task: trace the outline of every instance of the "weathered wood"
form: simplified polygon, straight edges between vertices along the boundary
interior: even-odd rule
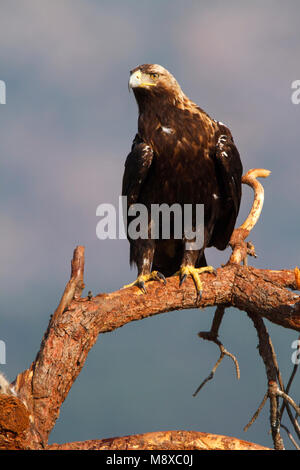
[[[59,415],[60,408],[82,368],[90,350],[97,340],[99,334],[112,331],[123,326],[127,323],[170,311],[212,306],[235,307],[249,314],[252,319],[264,318],[283,327],[300,331],[300,296],[292,291],[300,288],[300,272],[297,268],[293,270],[277,270],[257,269],[246,266],[247,255],[256,252],[244,241],[260,215],[263,202],[263,188],[256,180],[257,176],[266,177],[270,173],[266,170],[250,170],[243,178],[243,182],[250,185],[254,190],[254,202],[249,215],[243,225],[234,231],[230,242],[233,252],[228,264],[217,270],[217,275],[202,273],[201,278],[204,287],[200,303],[198,302],[195,287],[192,279],[188,279],[181,288],[177,276],[168,278],[165,287],[161,282],[152,281],[147,284],[147,295],[135,286],[110,293],[102,293],[93,298],[82,298],[84,263],[84,247],[77,247],[74,252],[71,268],[71,277],[65,289],[60,302],[49,323],[36,358],[28,369],[18,375],[14,383],[18,398],[14,398],[22,406],[13,408],[18,414],[24,403],[28,419],[16,437],[15,448],[39,449],[46,448],[64,448],[60,445],[47,446],[49,435]],[[179,449],[196,448],[234,448],[252,446],[256,448],[260,447],[234,438],[182,431],[169,431],[161,433],[155,433],[79,443],[67,443],[65,448],[106,448],[116,449],[135,448],[163,448],[159,446],[177,445]],[[11,441],[5,441],[5,427],[0,428],[0,445],[11,446]],[[0,427],[5,420],[5,415],[0,415]],[[244,260],[244,266],[239,265]]]
[[[99,334],[115,330],[132,321],[140,320],[161,313],[177,310],[222,305],[233,306],[243,311],[258,315],[284,327],[300,331],[300,297],[285,287],[296,288],[295,271],[271,271],[236,265],[231,265],[217,269],[217,276],[205,273],[200,276],[204,286],[202,298],[200,304],[196,304],[196,293],[193,281],[189,278],[183,287],[179,287],[178,276],[168,278],[166,286],[158,282],[150,282],[147,286],[148,294],[143,294],[136,286],[107,294],[100,294],[90,300],[86,298],[71,301],[67,309],[56,318],[55,325],[47,330],[35,362],[31,366],[29,370],[19,375],[16,381],[16,389],[29,404],[41,439],[37,445],[46,445],[49,435],[59,414],[59,410],[71,387],[81,370],[90,350],[97,340]]]
[[[63,444],[52,444],[47,448],[51,450],[147,450],[272,450],[265,447],[232,437],[192,431],[167,431],[163,432],[156,432],[126,436],[100,440],[92,440],[81,442],[75,442]]]

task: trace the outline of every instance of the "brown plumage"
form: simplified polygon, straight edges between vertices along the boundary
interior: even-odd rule
[[[204,251],[206,247],[213,246],[221,250],[226,248],[233,230],[240,207],[242,166],[239,153],[234,143],[230,130],[223,124],[214,120],[184,94],[174,77],[160,65],[144,64],[131,71],[129,85],[133,90],[139,108],[138,131],[125,164],[122,189],[122,195],[127,196],[128,207],[134,203],[143,203],[149,210],[149,229],[151,224],[150,211],[151,204],[204,204],[205,216],[204,246],[198,251],[185,250],[185,240],[174,240],[130,239],[130,262],[137,265],[139,277],[135,284],[144,288],[144,281],[156,278],[150,276],[151,269],[168,277],[181,269],[181,278],[185,277],[183,269],[187,266],[196,267],[206,266]]]

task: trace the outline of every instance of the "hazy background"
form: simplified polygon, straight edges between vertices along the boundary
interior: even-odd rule
[[[259,258],[251,263],[257,267],[292,268],[299,263],[299,129],[300,107],[291,103],[291,82],[300,78],[299,58],[300,54],[299,2],[270,0],[245,2],[154,0],[125,1],[77,0],[2,0],[0,23],[0,77],[7,85],[7,105],[0,105],[0,243],[0,299],[1,304],[0,339],[7,343],[7,364],[0,367],[11,381],[33,361],[51,314],[55,310],[70,273],[70,260],[75,246],[80,243],[86,247],[86,287],[95,294],[116,290],[136,277],[136,271],[129,270],[127,241],[101,241],[96,238],[96,208],[101,202],[118,203],[124,162],[137,127],[137,109],[133,94],[128,93],[129,70],[142,63],[160,63],[173,73],[188,96],[215,118],[229,124],[241,154],[245,171],[254,167],[268,168],[273,174],[264,182],[266,196],[263,214],[250,238],[255,244]],[[268,405],[247,434],[242,431],[267,391],[264,366],[258,354],[256,332],[246,314],[234,309],[227,310],[220,333],[225,346],[239,358],[242,378],[237,382],[232,362],[227,357],[212,380],[195,399],[192,394],[214,365],[219,352],[215,345],[199,340],[196,332],[210,328],[213,309],[199,310],[195,309],[166,314],[130,324],[112,333],[100,337],[64,404],[50,440],[58,443],[170,429],[184,429],[230,435],[270,446]],[[285,381],[291,372],[291,343],[298,335],[266,322],[274,342]],[[209,249],[207,254],[208,262],[217,266],[227,261],[229,253]],[[246,186],[239,221],[246,215],[253,194]],[[292,394],[299,401],[298,377],[293,385]]]

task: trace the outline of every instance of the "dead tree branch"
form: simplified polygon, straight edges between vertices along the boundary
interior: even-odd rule
[[[257,177],[267,178],[270,174],[270,170],[260,169],[250,169],[242,178],[242,182],[250,186],[254,192],[254,200],[249,214],[247,218],[241,226],[233,232],[230,242],[230,246],[232,247],[233,251],[229,261],[230,264],[239,264],[243,261],[246,266],[247,264],[247,255],[256,257],[255,249],[251,242],[245,242],[245,240],[248,236],[250,232],[256,224],[262,211],[264,200],[264,190],[262,185],[257,179]]]
[[[251,170],[242,180],[252,186],[255,194],[253,206],[248,218],[241,227],[235,230],[230,241],[233,252],[228,265],[218,269],[216,277],[204,272],[201,276],[204,288],[201,300],[199,305],[192,279],[187,279],[184,285],[179,287],[178,276],[168,277],[166,286],[154,281],[147,285],[148,294],[143,294],[136,286],[109,293],[101,293],[96,296],[80,297],[83,288],[84,256],[84,248],[79,245],[74,252],[70,280],[67,284],[59,304],[44,335],[39,352],[29,368],[17,376],[14,386],[18,396],[17,403],[25,406],[28,417],[27,424],[19,435],[19,441],[14,444],[19,448],[35,449],[48,448],[48,437],[59,415],[60,408],[82,368],[89,352],[97,340],[99,334],[109,332],[121,327],[130,322],[143,319],[155,315],[177,310],[215,306],[220,314],[227,307],[231,306],[247,313],[256,325],[263,325],[263,317],[285,328],[300,331],[300,296],[292,291],[299,289],[299,272],[295,270],[277,270],[259,269],[239,264],[256,251],[245,241],[251,229],[258,219],[262,207],[263,193],[261,185],[257,184],[256,176],[267,176],[267,170]],[[111,440],[64,444],[69,448],[104,448],[109,445],[113,448],[130,448],[139,446],[141,442],[139,435]],[[174,430],[168,433],[155,433],[165,442],[172,437],[178,439],[178,448],[195,448],[202,447],[202,441],[197,444],[193,443],[196,436],[179,431],[173,436]],[[265,363],[271,382],[277,380],[276,367],[270,368],[271,358]],[[218,331],[223,315],[216,317],[211,330],[217,343]],[[277,424],[273,426],[277,445],[281,445]],[[149,436],[148,448],[160,448],[158,443],[153,445]],[[15,442],[11,433],[9,443],[3,444],[3,448]],[[266,339],[266,335],[261,335],[261,348]],[[278,415],[278,409],[273,406],[272,410]],[[54,445],[49,448],[64,448]],[[4,429],[0,427],[0,436]],[[0,440],[0,448],[4,442]]]
[[[255,315],[248,313],[249,316],[253,322],[258,334],[259,342],[259,352],[263,360],[265,365],[268,384],[268,396],[270,400],[270,419],[271,429],[275,450],[284,450],[283,442],[280,434],[280,418],[279,420],[280,413],[278,407],[278,394],[279,394],[277,382],[278,376],[278,372],[277,365],[274,359],[274,353],[270,338],[266,328],[262,319]]]

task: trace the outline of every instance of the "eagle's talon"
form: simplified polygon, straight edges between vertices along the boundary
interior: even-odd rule
[[[166,279],[164,275],[158,271],[152,271],[151,273],[142,275],[142,274],[138,276],[138,278],[133,282],[127,285],[123,286],[123,289],[128,288],[134,286],[138,287],[144,294],[148,293],[146,288],[145,283],[149,281],[162,281],[166,286]]]
[[[175,274],[179,275],[180,280],[179,284],[180,288],[181,286],[186,279],[188,275],[191,275],[195,284],[197,296],[197,303],[201,302],[202,297],[203,289],[199,274],[206,272],[212,273],[216,276],[217,276],[217,272],[215,268],[211,266],[207,266],[199,268],[195,268],[194,266],[186,265],[188,266],[183,266],[181,267],[179,272],[175,273]]]
[[[197,291],[197,303],[199,303],[200,302],[202,298],[202,294],[204,292],[201,290],[199,291]]]
[[[158,271],[157,270],[156,275],[158,279],[158,280],[162,280],[165,286],[167,283],[166,279],[164,275]]]
[[[147,289],[146,289],[144,281],[138,281],[137,286],[141,289],[144,294],[148,293],[147,292]]]
[[[180,286],[181,288],[181,286],[186,279],[187,278],[187,274],[184,274],[180,279],[179,287]]]

